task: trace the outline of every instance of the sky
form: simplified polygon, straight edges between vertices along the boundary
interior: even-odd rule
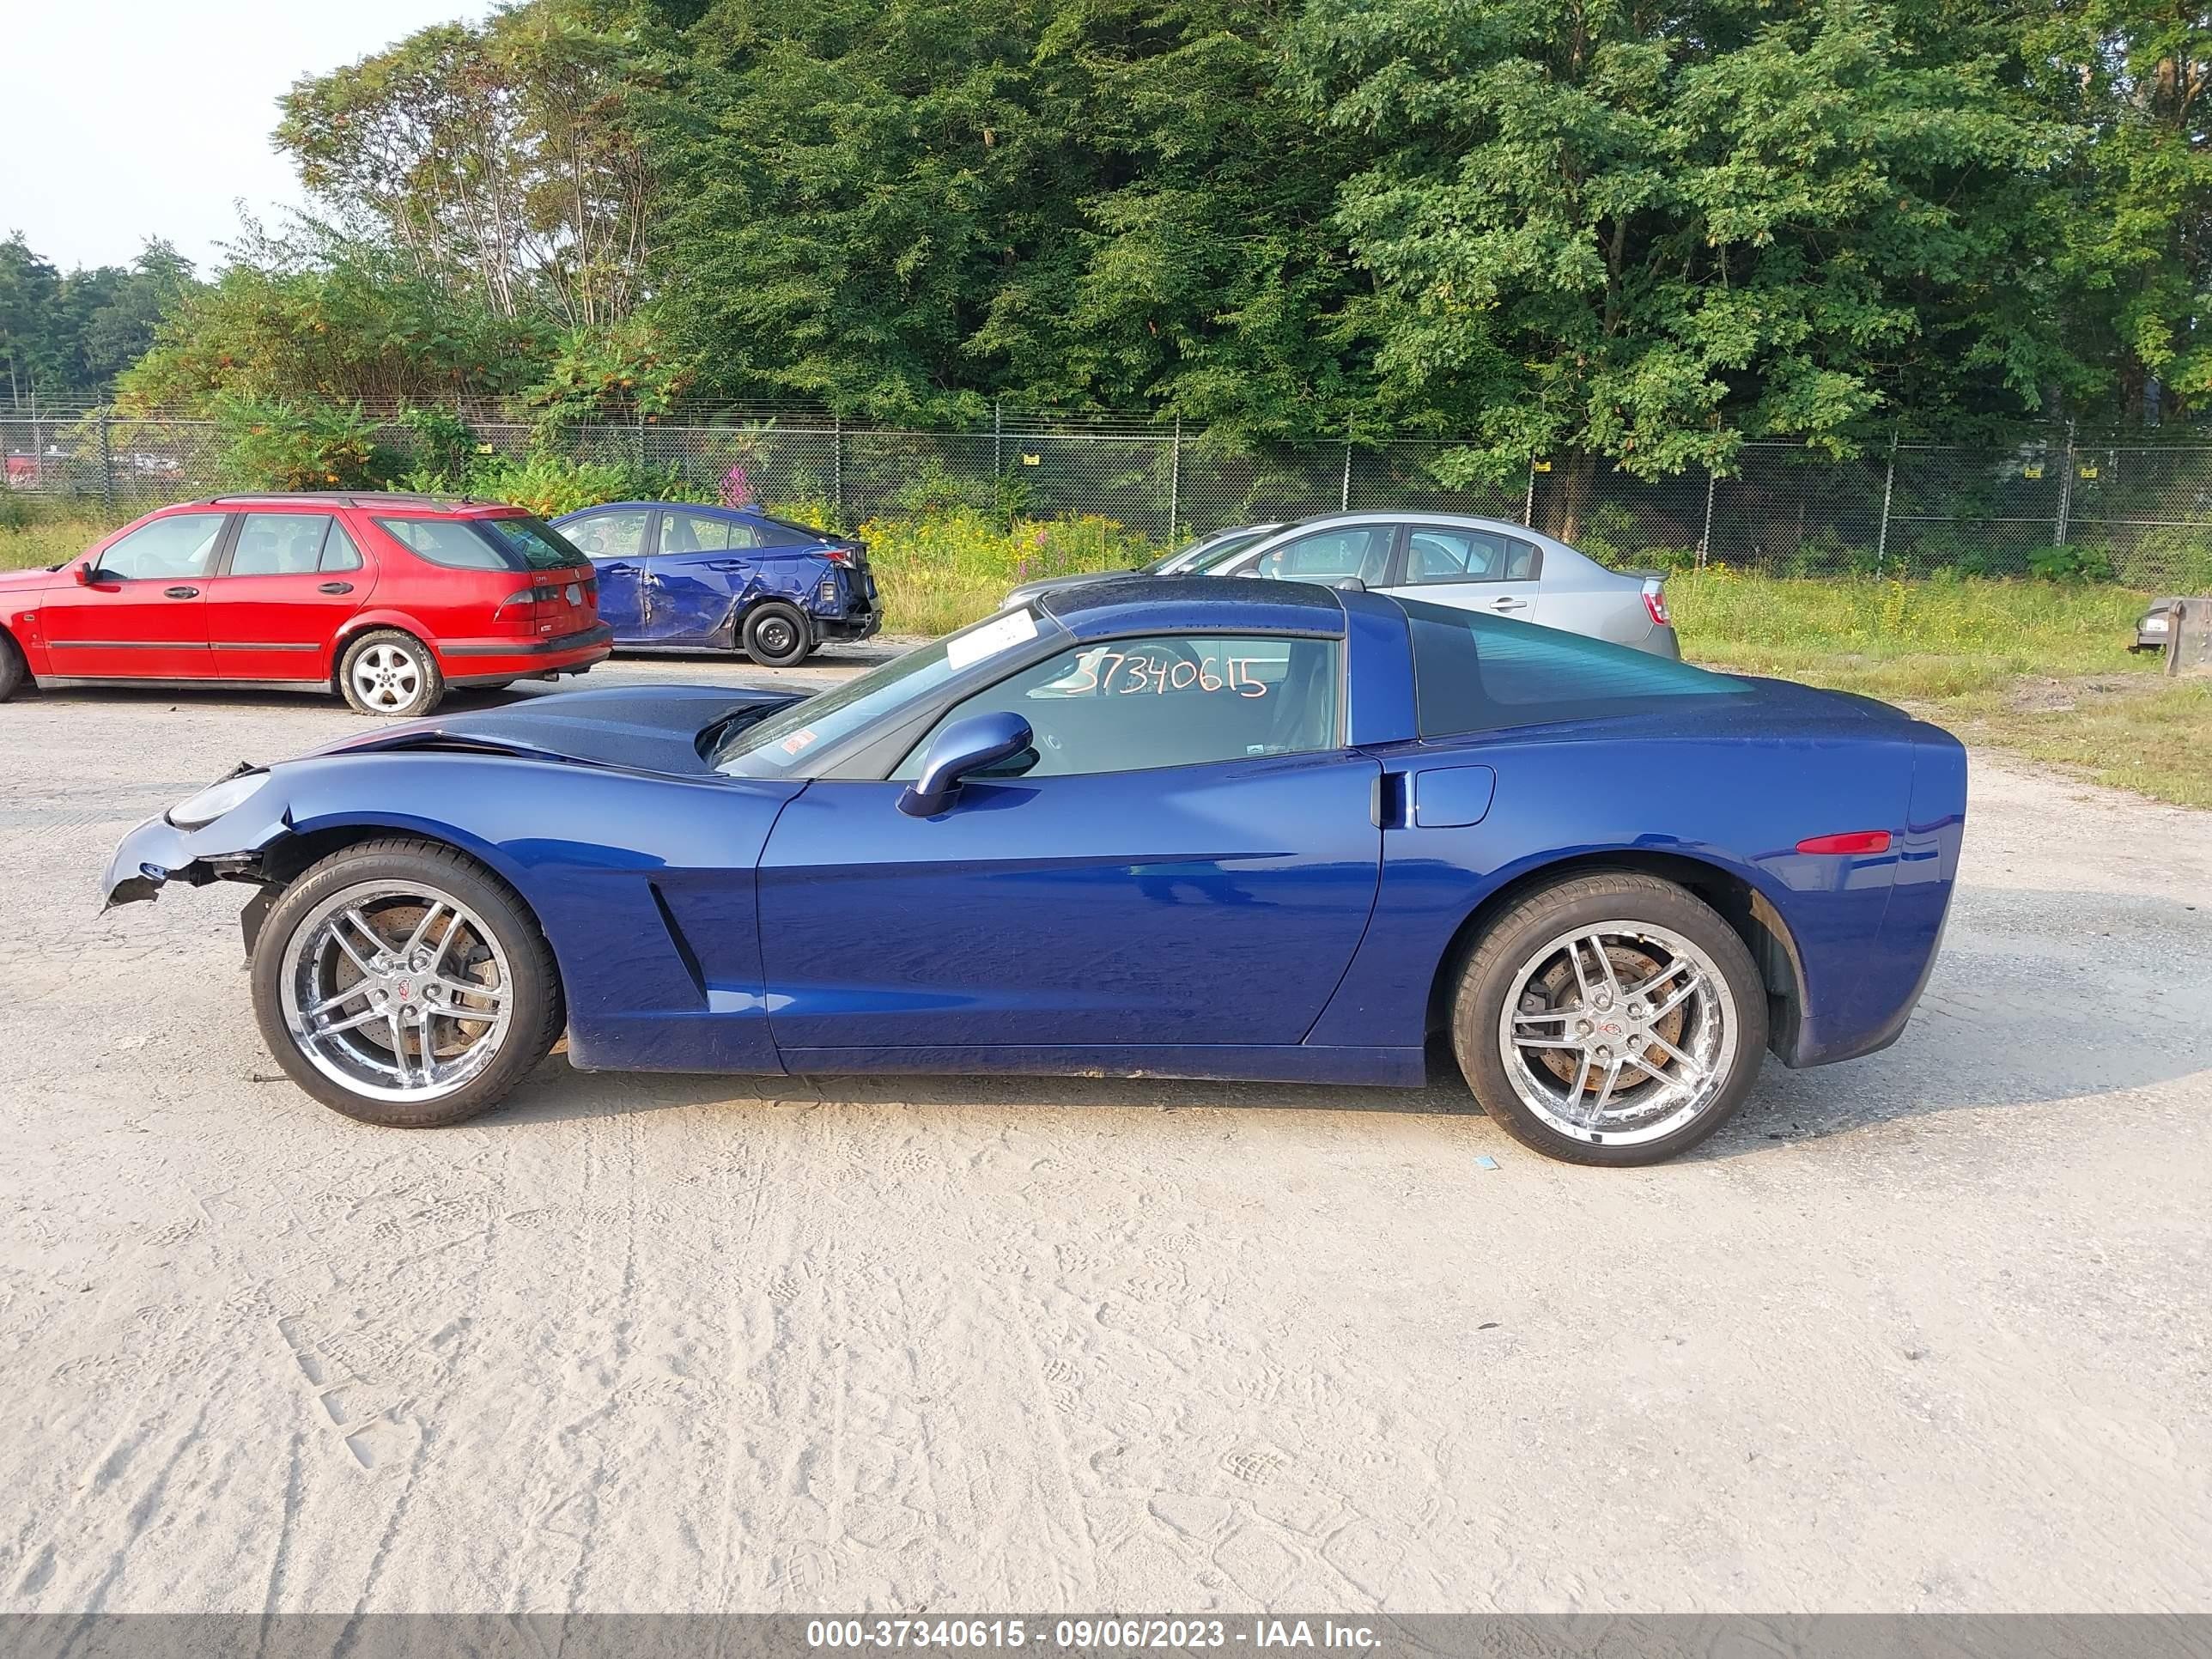
[[[35,252],[62,268],[130,262],[151,236],[167,239],[206,272],[240,225],[236,199],[272,224],[303,199],[289,167],[269,146],[279,97],[297,78],[347,64],[428,24],[488,15],[485,0],[0,0],[0,54],[9,132],[0,143],[0,238],[20,229]]]

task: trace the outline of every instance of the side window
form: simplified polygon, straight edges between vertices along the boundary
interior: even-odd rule
[[[1404,580],[1409,585],[1477,581],[1535,580],[1541,564],[1536,547],[1528,541],[1497,532],[1466,531],[1417,526],[1409,532]]]
[[[1424,738],[1653,711],[1663,698],[1744,695],[1745,686],[1734,678],[1615,644],[1547,628],[1528,627],[1467,611],[1401,598],[1413,646],[1418,731]]]
[[[330,516],[276,513],[256,513],[246,514],[230,560],[229,574],[243,576],[314,574],[319,566],[325,540],[333,521]]]
[[[1355,577],[1370,584],[1380,582],[1386,569],[1395,526],[1381,524],[1350,526],[1319,532],[1291,540],[1261,556],[1251,574],[1264,578],[1327,583]]]
[[[650,514],[646,509],[628,509],[589,514],[562,527],[562,534],[590,559],[640,556]]]
[[[1109,773],[1329,750],[1339,746],[1341,641],[1288,636],[1155,635],[1074,647],[972,696],[953,708],[902,762],[894,777],[916,776],[931,739],[951,721],[988,712],[1017,712],[1029,721],[1035,737],[1031,755],[1000,770],[1031,777]]]
[[[696,514],[670,512],[664,518],[660,551],[665,554],[744,550],[756,546],[759,539],[751,526],[743,522]]]
[[[167,580],[203,577],[209,572],[227,514],[217,513],[178,514],[152,521],[124,538],[99,556],[100,573],[118,580]]]
[[[363,562],[357,546],[343,524],[334,519],[325,541],[319,568],[324,572],[343,572],[356,570],[362,568]]]
[[[467,523],[448,520],[378,518],[376,524],[407,548],[428,562],[451,568],[501,570],[513,568],[496,547],[477,535]]]

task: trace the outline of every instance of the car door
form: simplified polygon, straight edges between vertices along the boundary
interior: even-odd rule
[[[206,589],[207,617],[216,672],[222,678],[316,682],[330,677],[333,646],[341,625],[366,601],[371,580],[361,553],[342,521],[331,514],[252,512],[243,515],[226,555]]]
[[[968,781],[949,811],[925,820],[903,815],[896,804],[930,740],[926,735],[885,781],[817,780],[785,809],[757,873],[770,1029],[793,1068],[910,1060],[938,1067],[1012,1048],[1297,1045],[1320,1014],[1364,932],[1378,878],[1382,836],[1371,816],[1378,763],[1341,744],[1341,641],[1186,635],[1077,646],[960,702],[939,722],[1009,708],[1031,722],[1034,748],[1000,775]]]
[[[51,586],[39,611],[54,677],[204,678],[215,676],[204,602],[205,589],[229,514],[219,511],[167,514],[145,523],[101,550],[86,583],[73,580]]]
[[[651,587],[649,635],[655,642],[671,645],[729,643],[729,621],[748,590],[758,579],[757,562],[751,551],[760,540],[754,527],[742,520],[704,510],[690,511],[672,507],[662,508],[656,551],[648,562]]]
[[[1498,529],[1414,522],[1407,527],[1401,568],[1386,591],[1456,608],[1481,611],[1531,623],[1540,619],[1542,551],[1534,542]]]
[[[611,626],[617,643],[641,642],[648,637],[648,561],[652,550],[653,508],[628,507],[596,510],[561,522],[562,533],[592,561],[598,582],[598,610],[600,621]]]

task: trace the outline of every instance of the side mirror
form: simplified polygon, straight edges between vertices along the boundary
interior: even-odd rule
[[[97,570],[94,562],[88,560],[78,563],[74,568],[74,579],[79,586],[90,586],[96,578]]]
[[[965,776],[1018,755],[1031,745],[1033,735],[1030,724],[1016,714],[1000,712],[971,716],[947,726],[932,743],[917,780],[902,793],[896,805],[901,811],[910,816],[927,817],[942,811],[950,805]]]
[[[1332,585],[1338,590],[1356,592],[1363,592],[1366,591],[1366,584],[1358,576],[1351,576],[1338,580]]]

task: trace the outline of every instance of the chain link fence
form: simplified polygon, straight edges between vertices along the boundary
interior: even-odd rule
[[[631,469],[639,481],[712,499],[732,490],[770,503],[802,504],[846,526],[958,503],[1039,519],[1096,514],[1162,544],[1233,524],[1291,519],[1349,507],[1449,510],[1536,526],[1619,567],[1717,565],[1777,574],[2083,574],[2157,589],[2212,587],[2212,447],[2094,443],[2061,433],[1993,449],[1912,445],[1838,464],[1789,445],[1746,445],[1733,471],[1639,480],[1594,457],[1558,456],[1494,487],[1449,487],[1437,475],[1450,440],[1288,445],[1249,444],[1174,424],[997,414],[977,431],[902,430],[844,422],[823,412],[750,410],[706,421],[597,425],[551,430],[486,419],[474,427],[483,451],[520,459],[541,447],[565,458]],[[237,487],[214,422],[91,413],[0,413],[6,489],[69,498],[115,515]],[[404,454],[412,434],[390,424],[378,439]]]

